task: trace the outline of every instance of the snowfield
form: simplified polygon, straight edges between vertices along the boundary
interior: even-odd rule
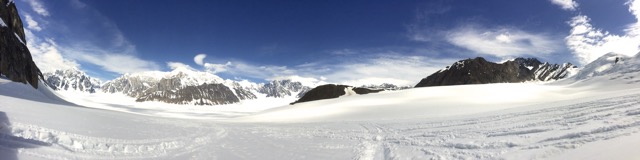
[[[149,102],[137,103],[121,95],[104,94],[82,95],[75,93],[56,93],[45,87],[36,90],[27,85],[0,79],[0,160],[23,159],[582,159],[640,159],[640,154],[636,148],[640,141],[640,59],[637,55],[615,64],[596,62],[611,66],[601,67],[588,66],[579,73],[580,77],[545,84],[529,83],[472,85],[420,88],[398,91],[389,91],[375,94],[344,96],[339,98],[287,105],[291,100],[249,101],[234,105],[190,107]]]

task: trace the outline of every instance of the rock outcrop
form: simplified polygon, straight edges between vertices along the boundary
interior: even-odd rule
[[[438,71],[421,80],[415,87],[441,86],[452,85],[475,84],[500,83],[510,83],[530,81],[545,81],[561,79],[567,77],[570,69],[576,67],[569,63],[561,65],[555,64],[543,63],[534,58],[518,58],[500,64],[486,61],[483,57],[476,57],[478,58],[458,61],[444,69]]]
[[[22,22],[15,5],[11,0],[0,0],[0,75],[4,76],[13,81],[30,84],[32,87],[37,88],[39,80],[44,80],[43,76],[41,72],[34,62],[30,53],[26,45],[25,35]]]
[[[349,95],[349,92],[354,92],[357,94],[363,94],[376,93],[384,90],[377,90],[365,88],[355,87],[345,85],[327,84],[326,85],[322,85],[314,88],[305,93],[301,98],[290,104],[294,105],[293,104],[312,101],[325,99],[336,98],[341,97],[339,96]]]

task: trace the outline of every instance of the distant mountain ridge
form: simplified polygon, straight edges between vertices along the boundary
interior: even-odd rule
[[[261,97],[268,98],[281,98],[294,96],[298,97],[302,95],[307,91],[311,89],[310,86],[305,86],[300,82],[296,82],[289,80],[277,80],[271,81],[265,84],[258,84],[246,81],[242,82],[230,80],[225,80],[211,73],[198,71],[188,68],[177,68],[170,72],[161,72],[155,71],[130,74],[126,74],[119,77],[102,85],[101,90],[106,93],[121,93],[136,98],[138,102],[147,101],[158,101],[175,104],[212,105],[230,104],[245,100],[257,99]]]
[[[562,79],[566,77],[577,70],[573,64],[569,63],[565,63],[561,65],[555,64],[543,63],[534,58],[518,58],[502,63],[497,63],[486,61],[483,57],[479,57],[472,59],[467,59],[458,61],[449,66],[444,69],[438,71],[421,80],[415,87],[441,86],[452,85],[475,84],[500,83],[510,83],[530,81],[546,81]]]
[[[99,80],[90,77],[83,72],[77,69],[69,69],[65,70],[57,70],[53,72],[49,72],[43,73],[45,79],[45,83],[50,87],[55,90],[69,90],[87,92],[91,93],[95,93],[97,89],[99,89],[102,82]]]

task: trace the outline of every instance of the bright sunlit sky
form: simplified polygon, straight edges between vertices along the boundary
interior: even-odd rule
[[[15,0],[26,28],[28,45],[38,66],[45,72],[61,69],[78,68],[99,79],[109,80],[126,73],[149,71],[169,71],[177,67],[189,67],[196,70],[210,72],[227,79],[246,79],[257,82],[268,80],[287,78],[309,81],[322,81],[355,85],[366,84],[391,83],[402,85],[413,85],[422,78],[458,60],[481,56],[493,61],[501,61],[517,57],[533,57],[553,63],[569,62],[582,66],[602,55],[610,52],[633,55],[639,51],[640,37],[640,0],[482,0],[411,0],[394,1],[360,0],[355,1],[335,0],[322,1],[312,0],[279,0],[275,1],[259,0],[218,1],[212,0],[57,0],[53,1],[35,0]]]

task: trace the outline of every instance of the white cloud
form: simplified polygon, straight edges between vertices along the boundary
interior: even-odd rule
[[[313,84],[336,83],[358,86],[363,85],[389,83],[400,85],[414,85],[421,79],[451,63],[457,61],[453,59],[436,59],[420,56],[404,56],[397,54],[389,53],[391,54],[381,54],[372,57],[360,59],[338,60],[330,62],[332,64],[317,62],[300,65],[294,67],[265,65],[257,65],[239,61],[228,62],[223,64],[204,63],[205,69],[210,72],[215,73],[224,73],[239,77],[246,77],[269,80],[284,79],[291,79],[308,84]]]
[[[231,62],[229,61],[224,64],[206,63],[203,64],[206,70],[210,72],[215,74],[216,73],[226,72],[228,67],[232,66],[231,65]]]
[[[580,15],[573,17],[568,23],[572,28],[569,35],[564,39],[569,48],[582,64],[586,64],[607,53],[617,53],[632,56],[636,54],[640,51],[640,23],[638,22],[640,19],[640,1],[628,1],[625,5],[629,5],[629,10],[636,18],[636,22],[627,26],[624,35],[616,35],[595,27],[591,24],[588,16]]]
[[[25,14],[25,19],[27,23],[27,28],[33,30],[37,31],[41,31],[42,29],[39,25],[39,23],[33,19],[33,17],[29,14]]]
[[[379,55],[379,56],[351,63],[346,62],[338,65],[323,75],[330,82],[353,85],[358,86],[363,85],[389,83],[400,85],[415,85],[423,78],[446,66],[456,61],[452,59],[438,59],[420,56],[408,56],[389,54],[391,55]]]
[[[74,47],[70,48],[62,47],[61,48],[65,53],[66,56],[77,61],[84,62],[99,66],[103,70],[120,74],[137,72],[158,70],[161,68],[155,62],[142,59],[138,57],[129,54],[121,53],[114,53],[104,49],[100,48],[94,48],[90,46],[86,46],[84,47]]]
[[[542,56],[557,52],[562,48],[558,43],[562,40],[557,40],[552,37],[545,34],[539,34],[526,32],[518,29],[503,27],[488,29],[472,25],[467,25],[449,31],[445,37],[448,42],[452,44],[480,54],[492,55],[498,57],[509,57],[531,55]]]
[[[27,24],[25,31],[27,38],[27,44],[34,58],[34,62],[45,72],[60,69],[76,68],[81,69],[79,64],[88,65],[95,65],[99,67],[104,71],[112,72],[121,74],[126,73],[155,70],[159,70],[161,67],[154,62],[149,60],[145,60],[137,56],[135,46],[129,42],[116,25],[109,19],[88,6],[72,1],[70,5],[81,5],[70,11],[75,14],[80,15],[79,19],[86,18],[88,21],[81,23],[66,23],[46,28],[40,22],[52,22],[56,23],[61,21],[59,17],[53,16],[47,11],[43,2],[39,0],[25,0],[38,15],[33,15],[25,14],[25,20]],[[52,37],[65,37],[60,39],[50,38]]]
[[[199,54],[194,57],[194,62],[199,65],[204,65],[204,61],[203,63],[204,57],[205,59],[207,55],[205,54]]]
[[[53,39],[40,39],[34,36],[31,30],[25,28],[25,33],[27,41],[27,46],[31,53],[33,60],[42,72],[53,72],[57,69],[67,69],[78,68],[81,66],[73,60],[69,60],[63,57],[59,50],[57,45]]]
[[[38,14],[44,16],[48,16],[50,15],[48,11],[40,0],[25,0],[31,7],[33,11],[34,11]]]
[[[554,4],[559,6],[563,9],[566,10],[575,11],[577,9],[578,5],[578,3],[573,0],[549,0]]]
[[[289,75],[294,75],[296,71],[292,69],[290,69],[286,66],[262,65],[256,65],[241,61],[229,61],[223,64],[209,63],[205,63],[204,66],[206,70],[212,73],[226,73],[231,75],[262,79],[268,79],[272,77],[284,76]]]
[[[197,70],[188,65],[183,63],[177,62],[168,62],[166,63],[169,68],[173,70],[180,68],[185,68],[191,70]]]

